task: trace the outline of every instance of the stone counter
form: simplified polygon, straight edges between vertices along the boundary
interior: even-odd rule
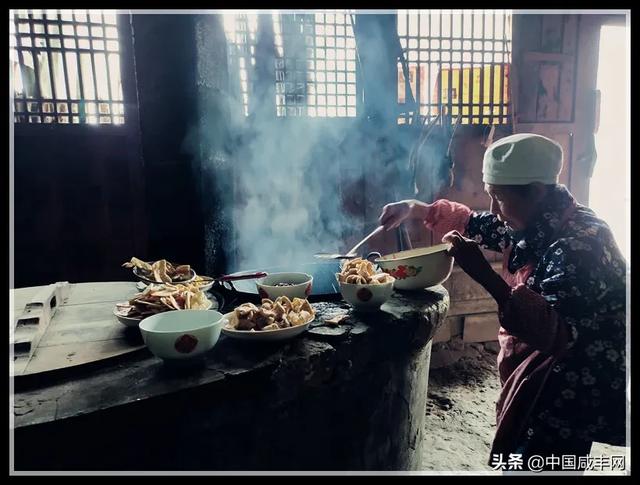
[[[199,364],[185,368],[168,366],[144,349],[122,361],[107,363],[43,385],[36,382],[16,389],[14,410],[15,470],[239,470],[415,470],[420,462],[431,343],[435,331],[444,323],[450,301],[445,289],[439,286],[430,291],[396,294],[376,313],[355,313],[343,302],[313,303],[318,315],[308,332],[282,343],[238,341],[223,336]],[[338,327],[327,326],[323,320],[341,312],[349,315]]]

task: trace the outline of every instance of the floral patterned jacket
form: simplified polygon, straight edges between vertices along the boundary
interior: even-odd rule
[[[513,274],[528,266],[526,282],[513,290],[507,311],[500,311],[501,332],[505,329],[544,356],[556,352],[548,345],[543,343],[548,336],[562,346],[530,413],[521,429],[529,436],[536,434],[548,441],[567,440],[599,441],[616,445],[624,445],[626,432],[626,264],[606,223],[599,219],[591,209],[577,204],[567,189],[558,184],[549,196],[538,220],[523,232],[515,233],[491,214],[475,212],[460,204],[448,201],[435,201],[433,213],[424,221],[427,227],[441,233],[454,228],[462,230],[484,248],[505,253],[505,272]],[[556,338],[562,332],[564,339]]]

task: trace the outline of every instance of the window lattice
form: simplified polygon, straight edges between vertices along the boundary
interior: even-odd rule
[[[319,11],[313,13],[291,14],[275,13],[271,16],[274,34],[275,60],[274,72],[276,93],[274,102],[277,116],[282,117],[300,116],[319,117],[356,117],[356,47],[350,14],[346,11]],[[255,53],[258,21],[256,14],[225,14],[224,19],[225,30],[229,47],[230,72],[238,77],[245,115],[249,114],[254,79]]]
[[[398,33],[408,64],[411,90],[423,116],[433,117],[441,113],[451,115],[453,119],[460,114],[462,124],[507,124],[510,114],[509,83],[509,72],[511,45],[511,11],[467,10],[463,11],[431,10],[399,10],[397,24]],[[398,102],[401,106],[406,104],[405,80],[401,64],[398,68]],[[411,115],[411,107],[407,106],[407,110],[399,117],[399,123],[407,123]]]
[[[223,19],[225,32],[227,40],[230,77],[239,76],[235,80],[240,87],[240,91],[245,116],[249,114],[249,97],[252,93],[253,89],[255,58],[255,52],[257,29],[257,14],[224,14]]]
[[[94,10],[17,10],[10,13],[10,58],[14,96],[14,120],[19,123],[106,124],[124,124],[124,109],[120,70],[120,57],[116,16],[114,12]]]
[[[347,12],[326,11],[321,13],[301,14],[280,14],[274,16],[275,38],[278,55],[276,62],[276,107],[278,116],[345,117],[352,117],[356,115],[356,63],[355,40],[350,16]]]

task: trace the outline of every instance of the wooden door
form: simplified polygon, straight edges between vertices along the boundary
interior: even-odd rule
[[[560,182],[567,185],[580,203],[588,203],[589,178],[595,158],[595,145],[594,136],[597,110],[596,77],[599,34],[602,16],[587,14],[517,14],[513,15],[513,47],[514,131],[538,133],[553,139],[562,145],[564,152],[564,165],[560,177]]]

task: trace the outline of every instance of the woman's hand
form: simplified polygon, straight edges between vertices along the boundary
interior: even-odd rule
[[[442,240],[452,245],[449,254],[454,257],[459,266],[472,278],[486,289],[496,301],[501,308],[510,297],[511,293],[511,288],[500,275],[493,270],[490,264],[485,258],[476,242],[463,236],[457,231],[454,230],[446,234]]]
[[[405,200],[385,205],[379,218],[379,222],[387,231],[399,227],[406,219],[413,218],[422,218],[428,208],[428,204],[415,200]]]
[[[448,251],[450,255],[454,257],[458,265],[471,277],[480,284],[484,285],[495,273],[481,251],[477,243],[474,241],[461,235],[459,232],[454,230],[447,233],[441,241],[450,243],[453,247]]]

